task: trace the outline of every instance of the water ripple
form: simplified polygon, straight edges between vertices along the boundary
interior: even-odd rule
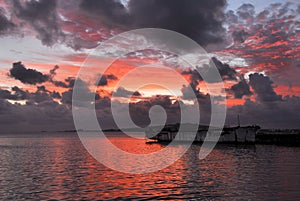
[[[143,175],[135,175],[125,174],[108,169],[93,159],[86,151],[75,134],[56,134],[43,137],[34,135],[23,137],[0,137],[0,200],[7,200],[131,200],[158,200],[191,199],[238,200],[242,199],[251,200],[300,200],[300,174],[299,170],[300,166],[300,148],[272,146],[238,146],[218,145],[212,153],[205,159],[200,161],[198,157],[200,146],[194,144],[187,153],[173,165],[156,173]],[[112,142],[131,152],[147,153],[163,148],[163,145],[147,145],[143,141],[127,138],[113,137]],[[174,145],[174,149],[179,148]]]

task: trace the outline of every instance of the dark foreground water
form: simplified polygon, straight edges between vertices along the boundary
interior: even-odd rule
[[[300,147],[284,147],[267,145],[245,146],[238,146],[218,145],[206,159],[200,161],[198,157],[200,145],[193,145],[183,157],[173,165],[165,169],[155,173],[143,175],[137,175],[125,174],[111,170],[100,164],[91,157],[83,147],[76,134],[72,133],[56,133],[50,134],[45,133],[32,135],[0,135],[0,200],[48,200],[52,199],[63,200],[93,200],[134,199],[138,200],[165,199],[190,199],[197,198],[201,199],[226,200],[300,200]],[[146,153],[163,148],[162,145],[155,144],[149,145],[142,140],[138,140],[116,136],[112,136],[111,141],[126,151]],[[181,147],[177,145],[174,149]]]

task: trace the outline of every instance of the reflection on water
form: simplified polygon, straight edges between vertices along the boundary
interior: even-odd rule
[[[292,147],[266,146],[262,145],[252,146],[238,146],[218,145],[206,159],[200,161],[198,157],[200,145],[193,145],[187,153],[173,165],[156,173],[143,175],[135,175],[125,174],[108,169],[93,159],[86,151],[74,133],[63,134],[49,134],[43,137],[39,135],[0,136],[0,200],[61,199],[75,200],[130,199],[178,199],[191,198],[214,199],[246,199],[263,200],[267,199],[274,200],[299,200],[300,174],[300,148]],[[161,149],[163,145],[155,144],[147,145],[145,141],[117,136],[112,136],[111,141],[123,149],[133,153],[149,153]],[[179,144],[173,149],[181,148]]]

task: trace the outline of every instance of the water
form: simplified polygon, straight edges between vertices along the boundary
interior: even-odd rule
[[[193,145],[187,153],[173,165],[156,173],[141,175],[124,174],[107,168],[96,161],[86,152],[75,133],[44,133],[32,135],[12,135],[0,136],[0,200],[48,200],[52,199],[63,200],[93,200],[134,199],[138,200],[163,199],[188,199],[197,198],[201,199],[230,200],[300,200],[300,148],[267,145],[243,146],[218,145],[206,159],[199,161],[198,156],[200,145]],[[149,145],[143,140],[139,140],[117,136],[110,136],[111,141],[124,150],[135,153],[148,153],[163,148],[163,145],[155,144]],[[180,148],[177,144],[173,149]]]

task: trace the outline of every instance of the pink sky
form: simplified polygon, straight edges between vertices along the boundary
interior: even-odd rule
[[[215,57],[215,64],[223,77],[226,93],[226,101],[220,101],[220,105],[226,103],[229,109],[228,118],[228,123],[234,123],[229,118],[237,113],[245,116],[245,123],[254,123],[255,118],[247,118],[247,112],[260,108],[262,119],[257,121],[269,128],[284,120],[275,117],[274,122],[266,120],[274,109],[279,116],[289,114],[291,118],[291,123],[281,123],[280,126],[295,127],[297,122],[300,118],[298,114],[294,113],[300,100],[300,47],[299,43],[300,37],[300,8],[297,2],[280,1],[281,4],[268,5],[268,2],[260,3],[256,1],[244,1],[239,3],[253,3],[241,5],[235,1],[228,1],[228,5],[216,4],[206,8],[214,10],[221,16],[222,20],[206,20],[201,13],[201,2],[198,10],[187,4],[186,9],[191,9],[203,22],[199,23],[193,19],[189,20],[181,25],[180,18],[176,25],[172,20],[172,8],[157,22],[155,16],[159,18],[163,12],[154,4],[146,5],[157,9],[154,16],[139,11],[144,5],[133,1],[123,8],[122,4],[115,3],[104,5],[95,2],[94,7],[100,9],[99,14],[94,10],[92,1],[83,2],[79,1],[69,2],[57,1],[56,3],[43,1],[37,2],[32,1],[16,3],[0,1],[1,12],[0,41],[1,46],[0,65],[0,75],[1,103],[8,102],[10,108],[30,109],[26,102],[36,101],[31,97],[36,97],[37,88],[43,86],[46,90],[38,92],[50,95],[57,91],[60,97],[50,98],[61,107],[69,108],[63,97],[71,90],[72,86],[63,86],[70,84],[67,77],[76,77],[79,70],[88,55],[94,54],[93,50],[105,40],[117,34],[131,29],[148,27],[169,28],[187,35],[204,47],[211,58]],[[196,85],[194,89],[198,93],[204,96],[208,93],[204,81],[193,74],[193,70],[181,64],[174,65],[168,70],[159,66],[165,57],[164,52],[159,56],[143,52],[132,57],[126,61],[118,60],[103,74],[107,77],[106,84],[99,86],[97,91],[101,98],[108,97],[120,87],[125,89],[124,93],[137,91],[141,94],[132,101],[148,101],[157,95],[171,96],[172,101],[181,100],[188,104],[193,104],[192,100],[184,100],[183,85]],[[44,81],[29,84],[26,74],[32,69],[48,78]],[[13,63],[21,61],[24,67],[22,75],[12,74]],[[30,95],[23,98],[16,98],[13,88],[16,86]],[[156,85],[163,81],[175,94]],[[100,67],[106,63],[104,59],[96,59],[94,64]],[[96,77],[102,71],[96,67],[91,69]],[[154,65],[156,67],[138,68],[140,64]],[[53,75],[49,72],[56,65],[60,66]],[[142,82],[154,83],[137,88]],[[211,34],[208,27],[213,27],[215,34]],[[88,87],[95,84],[86,80]],[[124,97],[118,97],[118,101],[124,102]],[[103,8],[107,10],[111,9],[115,12],[107,13]],[[42,108],[42,101],[35,104]],[[190,13],[182,10],[183,14]],[[203,26],[207,23],[212,26]],[[215,91],[219,90],[215,85]]]

